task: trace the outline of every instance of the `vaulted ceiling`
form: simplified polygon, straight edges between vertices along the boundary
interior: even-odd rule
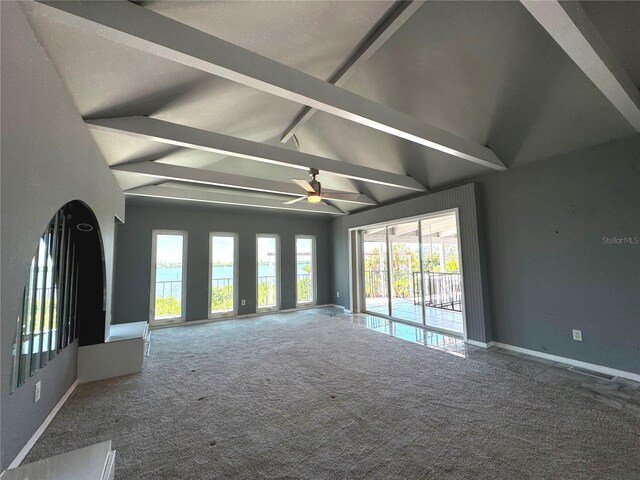
[[[640,115],[640,2],[587,2],[566,7],[555,2],[470,2],[294,1],[162,2],[23,3],[23,7],[35,32],[56,67],[107,162],[126,194],[338,214],[466,180],[498,169],[513,168],[548,157],[637,133],[636,115]],[[328,201],[317,206],[302,202],[283,206],[297,194],[291,178],[304,178],[309,167],[319,168],[322,188],[362,193],[363,202]]]

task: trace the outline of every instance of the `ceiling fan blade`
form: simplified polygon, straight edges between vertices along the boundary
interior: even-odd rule
[[[345,200],[355,200],[361,195],[360,193],[340,192],[323,192],[321,196],[326,199]]]
[[[310,193],[315,193],[315,191],[308,181],[299,179],[291,179],[291,181],[295,183],[301,187],[306,191]]]
[[[286,205],[294,204],[295,203],[299,202],[303,200],[306,200],[306,197],[302,196],[304,197],[299,197],[289,201],[283,203]]]

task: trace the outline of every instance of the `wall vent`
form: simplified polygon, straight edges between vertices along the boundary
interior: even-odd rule
[[[613,380],[615,377],[612,375],[607,374],[590,370],[575,366],[572,366],[567,369],[573,371],[574,371],[579,373],[595,377],[608,380]]]

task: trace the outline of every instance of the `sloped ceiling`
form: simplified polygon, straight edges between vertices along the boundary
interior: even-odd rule
[[[510,168],[562,153],[633,134],[634,130],[519,2],[426,2],[342,87],[348,90],[489,148]],[[47,17],[47,9],[31,3],[23,5],[29,21],[70,92],[83,118],[141,115],[263,143],[282,146],[279,139],[301,109],[301,105],[60,24]],[[145,8],[327,81],[396,4],[392,2],[328,1],[307,2],[138,2]],[[346,162],[411,176],[428,188],[444,187],[491,171],[485,167],[319,111],[296,131],[297,147],[290,141],[286,147]],[[109,166],[147,160],[282,181],[301,177],[301,170],[168,145],[112,133],[91,131]],[[639,2],[585,2],[585,9],[637,86],[640,82]],[[325,188],[359,191],[382,203],[411,193],[404,190],[350,180],[325,173],[320,178]],[[132,173],[114,172],[123,189],[164,182]],[[345,212],[359,208],[355,204],[339,204]]]

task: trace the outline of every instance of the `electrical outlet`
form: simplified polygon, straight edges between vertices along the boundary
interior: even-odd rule
[[[247,300],[243,299],[241,301],[241,306],[246,306],[246,301]]]
[[[580,341],[582,341],[582,334],[581,330],[574,330],[576,329],[572,330],[573,336],[573,340]]]
[[[36,403],[39,401],[41,394],[41,381],[38,381],[35,386],[34,399],[34,403]]]
[[[340,292],[338,291],[336,295],[338,299],[340,296]]]

